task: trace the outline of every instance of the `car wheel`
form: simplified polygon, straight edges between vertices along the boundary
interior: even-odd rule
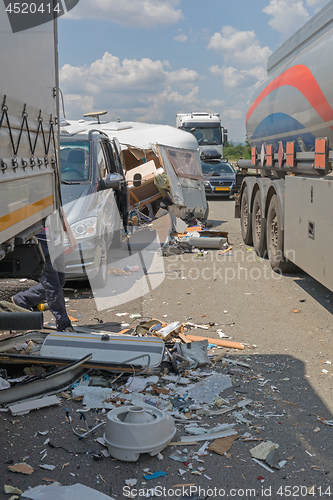
[[[96,276],[91,280],[91,286],[97,288],[104,288],[107,282],[108,272],[108,255],[106,242],[104,237],[101,241],[101,255],[98,272]]]
[[[245,188],[242,195],[241,204],[241,215],[240,219],[241,225],[241,232],[243,240],[246,245],[252,245],[252,220],[250,214],[250,202],[249,197],[248,190],[249,189]]]

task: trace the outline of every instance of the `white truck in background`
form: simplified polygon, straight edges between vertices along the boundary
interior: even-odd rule
[[[204,155],[206,150],[217,150],[221,157],[223,157],[223,146],[228,140],[227,134],[228,132],[222,125],[220,116],[218,113],[196,112],[190,113],[178,113],[176,116],[176,127],[191,133],[195,136],[198,142],[200,153]]]
[[[58,156],[58,129],[57,125],[58,105],[57,19],[13,34],[4,3],[0,2],[0,65],[1,69],[0,80],[0,277],[26,277],[33,278],[41,272],[43,258],[40,252],[39,246],[33,236],[42,229],[46,218],[60,207]]]

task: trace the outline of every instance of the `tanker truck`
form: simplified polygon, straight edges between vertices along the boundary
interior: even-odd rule
[[[57,160],[58,152],[58,128],[57,124],[58,106],[57,31],[56,27],[57,19],[51,13],[51,21],[19,31],[12,29],[9,7],[0,2],[0,65],[1,69],[0,80],[0,278],[37,277],[42,273],[44,258],[34,236],[43,228],[46,218],[61,206],[59,176]],[[56,2],[50,2],[50,6],[56,6]],[[56,238],[57,228],[52,233]],[[59,242],[61,237],[61,232],[59,228]]]
[[[251,148],[251,160],[239,160],[238,165],[241,170],[240,192],[235,205],[235,215],[240,218],[242,238],[247,245],[252,245],[259,256],[268,258],[273,269],[279,272],[288,272],[297,266],[333,291],[333,270],[332,259],[333,237],[333,176],[332,171],[333,149],[333,1],[331,1],[269,57],[267,66],[268,78],[257,90],[246,116],[246,129]]]

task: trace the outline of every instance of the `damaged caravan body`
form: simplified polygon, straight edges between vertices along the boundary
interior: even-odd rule
[[[72,135],[85,133],[94,128],[107,134],[112,141],[116,140],[121,145],[122,157],[129,193],[129,211],[138,209],[149,216],[155,216],[160,207],[164,208],[173,215],[187,221],[194,219],[205,220],[208,215],[208,206],[205,195],[197,140],[193,135],[170,126],[149,124],[134,122],[99,122],[99,113],[90,113],[88,116],[97,118],[98,122],[82,120],[62,122],[61,135]]]

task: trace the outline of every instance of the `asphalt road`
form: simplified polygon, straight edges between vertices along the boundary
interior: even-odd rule
[[[331,322],[333,294],[304,273],[282,276],[272,273],[267,261],[258,258],[250,247],[243,245],[240,236],[239,221],[233,218],[234,202],[226,200],[210,200],[210,217],[215,229],[228,231],[231,250],[225,257],[213,249],[200,256],[193,254],[174,255],[155,260],[154,234],[149,233],[150,249],[144,249],[145,236],[134,241],[129,254],[113,254],[112,268],[119,269],[127,258],[125,265],[137,266],[138,270],[128,275],[110,274],[106,290],[93,293],[82,285],[68,283],[66,295],[69,314],[78,319],[77,325],[109,331],[135,327],[140,320],[131,318],[130,314],[140,314],[142,319],[156,318],[168,322],[176,321],[212,325],[209,330],[195,329],[191,333],[217,338],[217,330],[221,329],[230,339],[246,344],[244,351],[229,350],[227,354],[234,360],[246,361],[251,368],[234,367],[216,368],[219,372],[232,375],[233,386],[221,394],[233,404],[244,398],[253,400],[247,417],[254,427],[239,422],[235,425],[240,437],[247,431],[256,437],[279,444],[280,458],[286,460],[284,468],[271,473],[252,461],[249,450],[259,442],[244,442],[241,437],[233,444],[228,457],[209,452],[190,468],[169,458],[172,453],[183,450],[183,446],[169,447],[162,452],[164,459],[142,455],[136,463],[122,462],[108,458],[98,461],[93,460],[93,452],[102,449],[93,439],[80,440],[73,434],[65,417],[65,406],[73,412],[83,406],[72,399],[58,406],[32,412],[27,416],[16,417],[0,412],[0,442],[2,446],[0,473],[3,483],[23,489],[58,480],[64,485],[81,483],[119,499],[124,498],[125,479],[136,478],[137,497],[142,496],[148,488],[162,487],[155,493],[162,498],[181,497],[184,493],[211,497],[246,498],[298,498],[308,495],[313,498],[333,496],[333,465],[331,448],[333,428],[318,421],[318,416],[328,420],[333,420],[332,382],[333,342]],[[24,460],[35,469],[31,476],[10,472],[7,466]],[[232,416],[203,417],[198,425],[237,422]],[[167,475],[159,479],[145,480],[146,468],[151,472],[164,471]],[[44,448],[48,452],[42,463],[53,464],[57,467],[51,472],[39,468]],[[86,419],[92,422],[103,415],[89,412]],[[178,432],[175,439],[185,434],[183,424],[177,422]],[[199,466],[205,467],[200,476],[191,472]],[[47,439],[61,448],[51,448],[43,443]],[[185,447],[197,451],[204,442]],[[10,498],[3,491],[0,483],[0,498]],[[45,319],[53,320],[50,313],[46,311]],[[187,471],[182,477],[178,472],[179,468]],[[191,484],[183,490],[175,486]],[[37,434],[48,429],[48,435]],[[121,317],[116,313],[129,313]],[[93,437],[104,434],[102,430]],[[148,276],[142,271],[145,266]]]

